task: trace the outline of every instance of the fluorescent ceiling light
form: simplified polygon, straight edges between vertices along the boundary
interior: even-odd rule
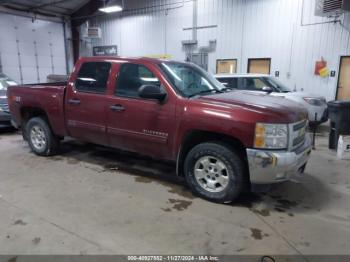
[[[119,12],[123,10],[124,9],[120,6],[118,5],[114,5],[108,6],[107,4],[107,6],[100,8],[99,7],[99,11],[107,13]]]

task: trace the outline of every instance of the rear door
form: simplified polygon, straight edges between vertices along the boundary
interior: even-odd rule
[[[107,114],[106,97],[107,87],[109,83],[109,79],[111,67],[111,63],[101,61],[99,62],[84,62],[76,66],[79,67],[76,77],[71,79],[76,79],[75,82],[69,82],[68,85],[66,97],[66,109],[65,107],[67,126],[70,136],[98,144],[107,145],[106,126]]]
[[[175,107],[176,103],[175,98],[170,96],[161,82],[159,73],[153,67],[135,63],[125,63],[120,65],[119,71],[115,84],[115,89],[114,94],[109,97],[108,105],[107,120],[108,125],[107,132],[110,145],[119,148],[164,159],[171,159],[171,150],[176,128]],[[138,95],[139,88],[145,84],[160,85],[168,95],[165,101],[161,102],[154,100],[140,98]]]

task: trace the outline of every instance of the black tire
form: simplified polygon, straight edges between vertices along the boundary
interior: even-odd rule
[[[242,191],[244,186],[244,163],[241,156],[228,146],[219,142],[209,142],[207,143],[203,143],[196,146],[187,154],[184,166],[185,178],[193,193],[207,200],[219,203],[229,203],[234,201]],[[211,192],[203,188],[197,180],[194,173],[196,163],[206,157],[213,157],[221,161],[226,166],[225,177],[228,177],[228,184],[219,192]],[[211,180],[206,178],[202,181]],[[215,177],[211,178],[215,180]]]
[[[51,129],[46,120],[40,117],[34,117],[29,120],[25,126],[25,136],[27,139],[30,147],[33,152],[38,155],[43,156],[50,156],[56,154],[58,150],[59,146],[59,140],[53,133]],[[42,144],[42,148],[38,148],[38,146],[35,146],[35,143],[31,135],[33,128],[39,128],[43,131],[43,135],[45,139],[45,143]]]

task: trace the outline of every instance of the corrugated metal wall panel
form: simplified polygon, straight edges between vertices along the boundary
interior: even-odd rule
[[[32,21],[31,18],[8,14],[0,13],[0,53],[3,72],[15,80],[20,83],[24,83],[45,82],[48,74],[66,74],[66,60],[64,44],[64,36],[62,23],[52,22],[41,20]]]
[[[302,90],[324,95],[329,99],[334,99],[336,91],[337,77],[324,79],[314,75],[315,62],[323,57],[328,63],[330,70],[338,71],[340,56],[345,55],[350,55],[350,15],[342,16],[343,26],[338,23],[313,24],[323,22],[327,22],[331,19],[314,16],[315,1],[307,0],[198,0],[198,26],[218,25],[217,27],[198,30],[198,47],[208,46],[210,40],[217,40],[216,50],[209,54],[209,71],[216,72],[216,59],[224,59],[233,58],[238,59],[238,73],[246,73],[248,58],[257,58],[268,57],[272,59],[271,72],[280,71],[280,80],[293,89]],[[91,55],[92,45],[114,44],[118,45],[119,54],[129,56],[137,56],[169,53],[175,59],[184,61],[186,54],[181,44],[181,40],[188,40],[192,38],[192,31],[182,29],[192,27],[193,7],[193,1],[187,0],[149,0],[145,1],[129,0],[126,7],[127,12],[110,16],[104,16],[93,19],[91,23],[102,28],[103,38],[84,45],[83,52]]]

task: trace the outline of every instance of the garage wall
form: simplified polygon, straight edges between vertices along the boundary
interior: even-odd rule
[[[216,72],[216,59],[224,59],[233,58],[238,59],[238,73],[247,73],[247,58],[272,58],[271,72],[280,71],[280,80],[292,89],[308,91],[326,96],[328,100],[334,99],[336,91],[339,60],[341,55],[350,55],[350,20],[349,15],[341,16],[341,23],[329,23],[330,19],[313,16],[315,0],[198,0],[198,26],[209,26],[213,25],[217,27],[198,30],[198,47],[208,46],[210,40],[217,40],[216,51],[209,53],[209,71]],[[123,15],[100,16],[91,20],[90,25],[102,27],[103,38],[98,40],[87,40],[82,43],[82,55],[91,55],[91,47],[95,45],[114,44],[118,45],[119,55],[132,56],[137,56],[157,54],[170,54],[175,59],[184,60],[186,56],[185,50],[181,44],[181,40],[188,40],[192,38],[192,30],[183,31],[184,28],[192,27],[193,17],[193,1],[165,0],[155,0],[143,1],[129,0]],[[314,75],[315,62],[323,57],[328,63],[329,70],[336,70],[336,77],[321,78]]]
[[[15,80],[20,83],[27,83],[46,82],[47,75],[52,74],[66,74],[66,61],[64,41],[63,27],[62,23],[39,20],[32,22],[32,18],[0,13],[0,59],[3,72]]]

